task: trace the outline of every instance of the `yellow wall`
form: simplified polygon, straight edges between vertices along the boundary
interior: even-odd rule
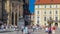
[[[50,16],[51,16],[54,21],[55,19],[55,17],[58,16],[58,21],[60,18],[60,4],[56,4],[55,6],[55,4],[51,4],[51,5],[35,5],[35,10],[34,14],[35,18],[34,19],[34,23],[37,24],[37,17],[38,15],[40,19],[40,23],[39,21],[40,25],[45,25],[43,24],[47,22],[48,21],[44,21],[44,17],[46,16],[48,20]],[[55,13],[56,9],[58,13],[58,14]],[[53,14],[50,14],[50,10],[51,12]],[[46,11],[46,14],[43,13]],[[39,10],[39,15],[38,13]],[[46,6],[46,8],[44,7]],[[49,7],[51,6],[51,8]],[[56,7],[57,6],[57,9]]]

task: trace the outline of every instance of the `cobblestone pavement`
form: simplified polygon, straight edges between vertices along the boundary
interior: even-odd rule
[[[44,30],[40,30],[32,32],[32,29],[28,29],[31,31],[31,34],[46,34]],[[17,32],[19,31],[15,31],[13,32],[8,32],[0,33],[1,34],[22,34],[22,32],[21,31]],[[56,34],[60,34],[60,30],[58,28],[55,33]]]

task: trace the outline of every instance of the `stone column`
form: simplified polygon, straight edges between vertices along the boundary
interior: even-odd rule
[[[7,25],[11,25],[11,13],[10,8],[11,10],[10,2],[11,1],[7,0],[6,5],[6,9],[8,14]]]
[[[9,11],[10,13],[9,7],[9,3],[10,5],[9,0],[7,0],[6,5],[8,15],[7,26],[9,23]]]
[[[17,23],[18,23],[19,19],[19,3],[18,1],[17,12]],[[17,25],[18,25],[18,24],[17,24]]]
[[[20,2],[19,6],[20,4],[19,9],[19,14],[20,16],[18,17],[23,17],[23,2]]]
[[[12,3],[10,1],[11,11],[11,26],[12,24]]]
[[[15,25],[15,15],[16,13],[14,11],[14,27]]]

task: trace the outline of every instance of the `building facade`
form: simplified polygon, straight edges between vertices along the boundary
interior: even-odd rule
[[[7,21],[7,13],[5,9],[5,1],[1,0],[0,1],[0,21],[6,23]]]
[[[60,20],[60,0],[36,0],[35,5],[35,10],[34,14],[35,18],[34,19],[34,23],[37,24],[43,25],[47,23],[48,20],[52,18],[52,19],[56,21]],[[59,23],[58,24],[59,26]]]
[[[32,13],[31,16],[31,25],[35,24],[34,23],[34,13]]]
[[[23,0],[0,0],[0,5],[1,3],[0,8],[1,8],[0,13],[0,19],[2,22],[7,24],[8,25],[17,25],[18,20],[19,22],[19,17],[22,17],[23,19]]]
[[[2,20],[2,13],[1,15],[2,11],[2,8],[1,10],[2,6],[2,0],[0,0],[0,11],[1,9],[0,14],[0,20]]]

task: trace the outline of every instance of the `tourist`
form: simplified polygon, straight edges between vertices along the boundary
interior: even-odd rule
[[[28,34],[28,28],[29,27],[25,26],[23,32],[23,34]]]
[[[34,24],[33,29],[33,33],[36,29],[36,26]]]
[[[1,25],[1,29],[3,30],[4,29],[4,25]]]
[[[22,34],[23,34],[24,26],[22,24],[21,28]]]
[[[50,25],[48,28],[48,34],[52,34],[52,30]]]
[[[55,34],[55,31],[56,29],[54,25],[52,28],[52,33]]]
[[[48,34],[48,26],[46,26],[45,29],[46,34]]]

